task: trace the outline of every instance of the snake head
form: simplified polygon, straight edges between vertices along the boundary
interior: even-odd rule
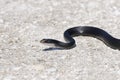
[[[40,43],[46,44],[46,45],[51,47],[48,48],[43,49],[43,51],[58,50],[63,50],[55,45],[56,40],[50,39],[43,39],[39,41],[41,42]],[[50,46],[54,46],[52,47]]]
[[[48,46],[54,46],[54,45],[51,39],[44,39],[40,40],[40,43],[42,43]]]
[[[56,45],[58,42],[57,40],[54,40],[54,39],[42,39],[42,40],[40,40],[40,43],[42,43],[47,45],[50,46],[49,48],[45,48],[45,49],[43,49],[43,51],[51,51],[51,50],[64,50],[65,48],[63,48]],[[52,47],[51,47],[52,46]]]
[[[49,43],[49,40],[45,39],[43,39],[39,42],[42,43]]]
[[[51,39],[43,39],[39,42],[42,43],[53,43],[53,40]]]
[[[49,46],[55,46],[55,44],[56,40],[52,39],[43,39],[39,42],[45,44]]]

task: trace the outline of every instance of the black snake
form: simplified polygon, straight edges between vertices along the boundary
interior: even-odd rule
[[[75,36],[91,36],[97,38],[102,41],[108,46],[114,49],[120,49],[120,39],[117,39],[113,37],[105,31],[102,29],[90,26],[79,26],[75,27],[68,29],[64,32],[64,37],[66,41],[66,43],[64,42],[58,41],[60,40],[50,39],[43,39],[40,41],[41,43],[54,44],[54,45],[64,49],[70,49],[76,46],[75,40],[72,38]]]

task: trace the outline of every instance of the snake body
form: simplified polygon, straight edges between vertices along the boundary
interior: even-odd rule
[[[79,26],[71,28],[70,28],[65,31],[64,33],[64,37],[66,41],[67,42],[62,42],[58,40],[52,39],[43,39],[40,41],[41,43],[54,44],[56,46],[66,49],[70,49],[76,46],[75,39],[74,41],[73,37],[78,36],[91,36],[96,38],[102,41],[108,46],[114,49],[120,49],[120,39],[115,38],[108,33],[102,29],[96,27],[88,26]]]

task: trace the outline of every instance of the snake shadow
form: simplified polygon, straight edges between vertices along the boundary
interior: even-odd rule
[[[76,43],[74,46],[68,48],[56,47],[51,47],[43,49],[42,51],[50,51],[61,50],[65,50],[74,49],[72,48],[76,47]]]

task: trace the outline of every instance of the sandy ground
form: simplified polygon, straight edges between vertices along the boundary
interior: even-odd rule
[[[115,37],[120,39],[120,0],[0,0],[0,80],[120,80],[120,51],[112,49],[108,47],[102,42],[94,38],[88,37],[75,37],[76,42],[78,46],[70,50],[63,50],[45,51],[41,51],[45,48],[49,47],[38,42],[43,38],[52,38],[61,40],[64,40],[63,36],[63,32],[67,29],[71,27],[78,26],[93,26],[101,28],[105,30]]]

